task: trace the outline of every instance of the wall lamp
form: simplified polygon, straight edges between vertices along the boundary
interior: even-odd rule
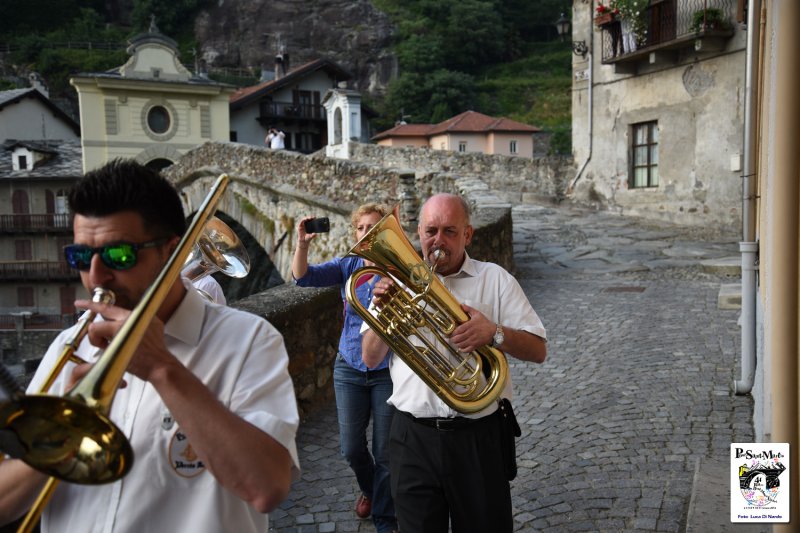
[[[567,41],[567,36],[570,32],[571,23],[564,13],[561,13],[560,17],[555,23],[558,35],[560,36],[562,41]],[[585,40],[580,41],[572,41],[572,50],[575,55],[580,55],[584,60],[589,50]]]

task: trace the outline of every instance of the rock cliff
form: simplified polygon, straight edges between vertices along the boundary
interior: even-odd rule
[[[195,21],[195,33],[203,59],[208,67],[252,67],[272,70],[275,56],[282,46],[290,58],[290,69],[322,56],[339,64],[353,75],[352,88],[368,94],[381,94],[396,71],[396,60],[389,49],[393,27],[387,16],[372,5],[369,0],[219,0],[216,4],[202,11]]]

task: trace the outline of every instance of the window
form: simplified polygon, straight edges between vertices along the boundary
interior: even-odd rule
[[[32,244],[31,240],[15,240],[15,260],[32,260]]]
[[[147,124],[151,131],[157,134],[165,134],[170,128],[170,115],[166,108],[162,106],[154,106],[147,112]]]
[[[467,144],[467,142],[465,141],[460,141],[458,151],[461,152],[466,152]]]
[[[632,125],[632,169],[630,183],[631,188],[657,187],[659,183],[658,174],[658,128],[657,121]]]
[[[511,140],[509,146],[509,152],[512,154],[516,154],[517,152],[517,141],[515,140]]]
[[[18,155],[17,159],[18,163],[18,166],[20,170],[28,170],[27,157],[26,155]]]
[[[173,105],[161,97],[154,97],[144,104],[141,109],[140,116],[142,131],[152,140],[159,142],[167,141],[174,137],[178,129],[179,123],[179,115]],[[201,114],[199,128],[201,131],[208,126],[201,110]]]
[[[17,287],[17,305],[20,307],[34,307],[34,292],[33,287]]]

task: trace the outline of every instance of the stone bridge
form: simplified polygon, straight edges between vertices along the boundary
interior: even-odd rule
[[[194,212],[219,174],[226,173],[232,178],[229,189],[218,207],[219,216],[229,224],[245,242],[255,265],[273,264],[280,278],[273,276],[269,284],[250,285],[248,290],[234,291],[234,294],[251,294],[289,279],[295,240],[296,221],[306,215],[325,216],[331,218],[331,232],[316,239],[308,260],[315,262],[346,253],[353,243],[349,227],[349,213],[360,204],[373,201],[400,206],[402,223],[410,235],[414,233],[419,202],[436,192],[462,192],[471,200],[480,219],[497,207],[508,208],[511,201],[559,199],[569,170],[568,161],[561,159],[536,160],[428,150],[388,148],[354,143],[350,150],[356,160],[342,160],[269,149],[236,143],[207,143],[188,153],[164,172],[180,190],[187,214]]]

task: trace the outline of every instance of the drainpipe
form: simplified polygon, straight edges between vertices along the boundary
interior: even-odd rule
[[[592,50],[593,46],[590,46],[587,53],[588,61],[588,92],[587,96],[588,100],[588,126],[587,130],[588,134],[588,152],[587,156],[578,172],[567,188],[566,194],[569,195],[574,191],[574,188],[588,164],[592,156],[593,138],[593,57]],[[594,37],[594,32],[592,32],[592,41]]]
[[[742,190],[742,241],[739,245],[741,256],[741,292],[742,296],[741,319],[741,380],[734,381],[734,393],[740,395],[748,394],[752,389],[755,378],[756,356],[756,276],[759,246],[755,236],[756,158],[756,144],[758,124],[756,117],[758,97],[757,75],[761,66],[758,60],[762,47],[759,46],[761,33],[761,0],[749,0],[747,26],[748,30],[746,56],[746,84],[744,122],[744,148]]]

